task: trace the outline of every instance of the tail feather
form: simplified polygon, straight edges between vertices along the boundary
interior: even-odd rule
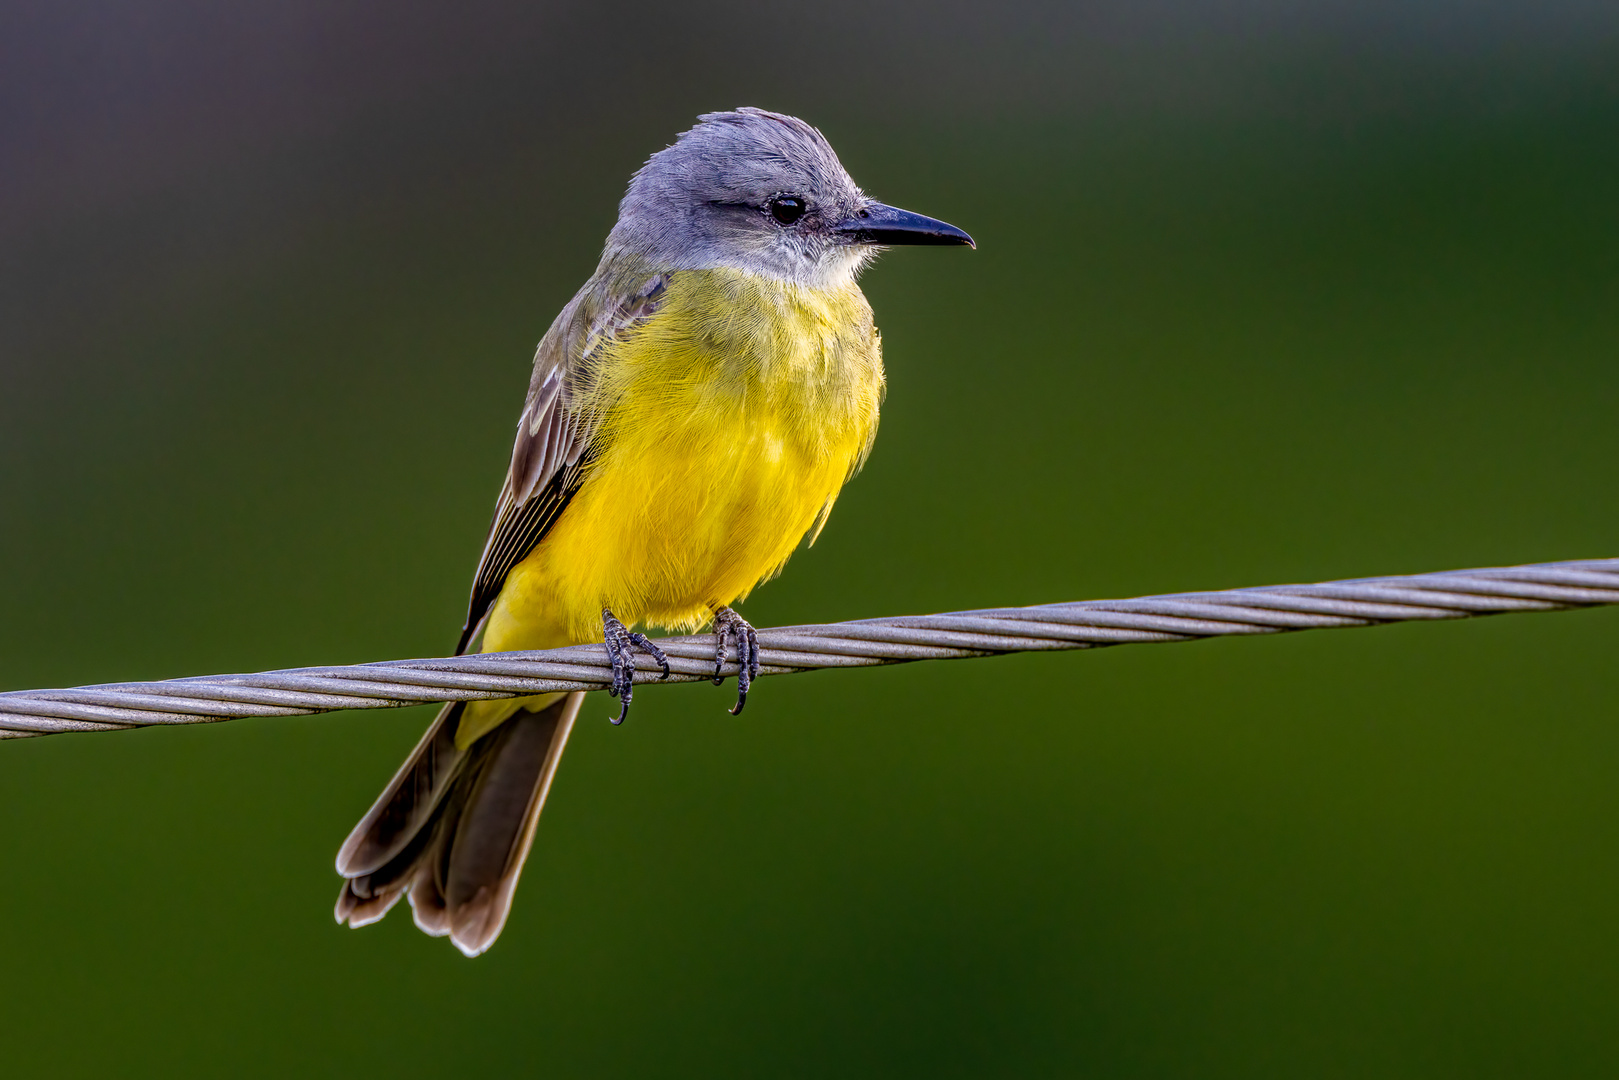
[[[339,874],[351,878],[374,873],[395,860],[420,835],[443,796],[451,787],[472,748],[458,749],[454,736],[466,702],[447,703],[368,812],[353,829],[337,855],[336,864]]]
[[[379,891],[362,899],[359,893],[346,883],[338,902],[335,914],[338,922],[356,928],[368,925],[381,920],[403,895],[399,889]]]
[[[495,941],[504,925],[547,793],[584,694],[572,693],[535,711],[522,710],[462,751],[454,751],[453,704],[445,709],[373,808],[354,830],[339,856],[339,870],[347,877],[335,911],[338,921],[357,927],[378,920],[403,896],[409,896],[417,925],[427,933],[449,937],[467,956],[479,955]]]

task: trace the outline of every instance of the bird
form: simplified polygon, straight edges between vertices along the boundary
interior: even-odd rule
[[[844,484],[858,472],[872,447],[886,386],[879,333],[856,278],[877,253],[896,245],[977,245],[955,225],[877,202],[856,185],[821,132],[800,118],[752,107],[705,114],[633,174],[595,271],[554,320],[538,346],[509,464],[477,569],[456,654],[600,643],[607,652],[620,724],[630,711],[638,653],[668,676],[667,657],[636,625],[691,633],[710,626],[715,638],[715,683],[733,649],[738,667],[735,713],[741,712],[760,667],[757,633],[731,606],[779,572],[800,543],[818,536]],[[584,694],[447,703],[341,848],[335,864],[344,881],[334,916],[353,928],[376,922],[407,895],[418,927],[477,957],[501,934],[541,811]]]

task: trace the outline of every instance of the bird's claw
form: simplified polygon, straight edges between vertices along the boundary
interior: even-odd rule
[[[610,721],[615,725],[621,724],[627,717],[633,695],[635,669],[634,652],[638,650],[650,656],[662,669],[660,679],[667,679],[671,672],[667,655],[645,635],[631,631],[607,609],[602,609],[604,644],[613,674],[608,689],[609,695],[619,698],[621,705],[620,713]]]
[[[721,607],[715,613],[713,623],[716,645],[714,684],[721,685],[728,644],[735,641],[739,670],[737,675],[738,697],[736,704],[729,710],[732,715],[739,715],[743,710],[752,681],[759,675],[761,668],[759,644],[756,629],[729,607]]]

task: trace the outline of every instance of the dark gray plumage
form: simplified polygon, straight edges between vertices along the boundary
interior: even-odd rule
[[[853,181],[820,131],[796,117],[745,107],[734,111],[706,114],[674,144],[652,156],[634,176],[620,205],[619,219],[608,238],[602,265],[623,254],[669,270],[731,267],[818,288],[853,275],[877,251],[870,245],[850,242],[837,228],[873,203]],[[809,203],[802,221],[789,231],[775,226],[760,210],[777,194],[800,195]]]

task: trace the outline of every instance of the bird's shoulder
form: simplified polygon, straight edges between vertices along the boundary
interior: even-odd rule
[[[529,390],[517,424],[511,457],[476,574],[458,651],[465,650],[509,573],[547,534],[578,488],[598,427],[590,402],[602,356],[634,329],[656,315],[668,290],[669,274],[639,265],[614,265],[606,261],[558,315],[537,347]]]

